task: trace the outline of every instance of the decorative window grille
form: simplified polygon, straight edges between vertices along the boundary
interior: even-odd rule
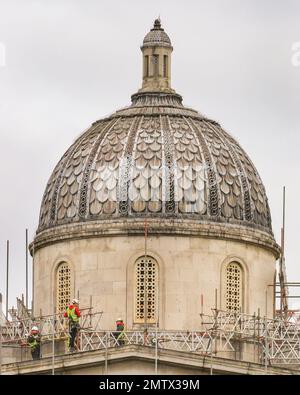
[[[145,256],[138,259],[135,266],[135,323],[155,323],[157,318],[157,307],[158,285],[158,266],[156,260],[149,256]]]
[[[64,311],[69,303],[70,303],[71,291],[71,273],[69,265],[66,263],[61,263],[58,267],[57,271],[56,280],[57,297],[56,301],[57,305],[57,311],[60,312]]]
[[[232,262],[227,266],[226,273],[226,310],[233,312],[239,312],[242,308],[242,298],[243,284],[242,271],[241,267],[238,263]]]

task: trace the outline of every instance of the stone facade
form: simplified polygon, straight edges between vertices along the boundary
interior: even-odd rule
[[[225,275],[226,265],[233,261],[239,263],[243,273],[243,311],[251,314],[259,310],[263,316],[267,312],[268,318],[273,316],[273,288],[269,286],[274,282],[275,261],[278,250],[270,237],[265,233],[244,228],[239,229],[243,236],[228,229],[210,225],[206,228],[196,223],[173,224],[173,228],[161,225],[161,229],[157,228],[156,221],[149,222],[149,233],[147,239],[147,254],[157,261],[159,269],[159,291],[158,295],[159,315],[159,325],[161,329],[194,330],[199,327],[200,300],[203,293],[205,313],[210,313],[215,304],[215,289],[218,293],[218,308],[225,309],[226,283]],[[126,321],[128,330],[136,327],[134,320],[134,265],[137,259],[145,254],[145,237],[141,233],[142,221],[139,232],[137,221],[133,221],[131,232],[130,224],[118,223],[115,228],[105,228],[105,224],[83,225],[73,228],[73,234],[70,226],[57,228],[50,241],[47,233],[37,241],[39,247],[34,253],[34,310],[37,315],[42,307],[43,314],[50,314],[56,302],[55,277],[58,265],[66,261],[71,267],[71,295],[76,296],[79,291],[81,307],[88,307],[91,294],[94,308],[99,311],[103,311],[102,328],[113,329],[116,318],[121,315]],[[213,234],[219,232],[218,238]],[[194,235],[191,233],[194,225]]]

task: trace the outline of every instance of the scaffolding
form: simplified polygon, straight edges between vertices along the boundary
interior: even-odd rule
[[[282,216],[281,239],[281,248],[279,260],[278,277],[278,282],[276,282],[277,278],[276,279],[277,273],[275,274],[274,285],[274,298],[276,304],[276,299],[279,300],[280,305],[278,310],[276,312],[277,315],[287,315],[288,309],[288,299],[289,291],[287,281],[286,269],[285,260],[285,231],[286,209],[286,189],[284,185],[283,190],[283,201]]]
[[[100,322],[103,312],[93,312],[92,308],[82,309],[82,315],[80,319],[80,330],[77,343],[77,353],[98,350],[107,350],[125,345],[132,345],[156,348],[158,358],[160,350],[170,350],[193,353],[210,358],[218,357],[258,363],[266,367],[271,366],[289,366],[300,367],[300,313],[294,314],[287,318],[270,319],[256,315],[249,315],[241,313],[232,313],[214,309],[210,315],[200,314],[199,330],[187,331],[178,331],[144,328],[140,330],[125,330],[121,345],[115,331],[100,329]],[[1,329],[1,342],[3,347],[24,347],[27,343],[27,338],[32,326],[38,326],[41,334],[41,342],[42,346],[50,341],[57,342],[68,339],[68,321],[62,314],[33,318],[15,319],[4,324]]]
[[[145,293],[145,320],[140,330],[126,330],[122,339],[122,345],[118,338],[116,331],[104,330],[100,327],[100,322],[103,312],[94,312],[92,306],[92,300],[90,296],[90,307],[81,310],[80,329],[77,339],[77,353],[99,350],[104,350],[106,357],[105,361],[107,370],[107,350],[125,345],[131,345],[155,348],[155,365],[157,373],[157,361],[159,357],[159,350],[170,350],[193,353],[211,360],[215,357],[219,357],[262,364],[267,371],[268,366],[286,366],[295,367],[300,371],[300,310],[289,310],[288,298],[300,298],[289,293],[289,287],[300,287],[300,283],[287,283],[285,256],[285,186],[283,193],[283,223],[281,231],[281,252],[278,270],[275,274],[273,284],[269,285],[274,291],[274,319],[263,317],[259,313],[251,315],[240,312],[230,312],[217,309],[217,289],[215,296],[215,308],[211,309],[211,314],[203,314],[203,295],[201,295],[201,309],[199,324],[199,328],[195,330],[165,330],[157,326],[153,329],[147,323],[147,289]],[[32,317],[32,312],[28,307],[28,259],[26,255],[26,304],[23,297],[17,300],[17,308],[8,310],[7,300],[8,296],[9,240],[7,243],[7,275],[6,298],[6,316],[2,312],[2,305],[0,309],[0,347],[26,348],[27,339],[33,326],[38,326],[41,336],[41,347],[52,341],[53,375],[54,369],[55,343],[67,340],[69,336],[69,330],[68,321],[63,314],[55,314],[44,316],[41,311],[39,317]],[[147,254],[148,223],[145,219],[145,259]],[[26,229],[26,252],[28,248],[28,234]],[[146,283],[148,270],[146,266]],[[279,305],[276,310],[276,300]],[[11,320],[7,319],[10,313]],[[64,354],[60,349],[59,354]],[[157,318],[160,316],[157,310]],[[0,357],[0,367],[2,362]]]
[[[23,345],[27,343],[27,338],[30,334],[32,326],[37,326],[41,335],[42,341],[52,340],[54,335],[54,340],[63,340],[68,339],[68,333],[69,329],[68,324],[68,319],[65,318],[63,313],[57,313],[59,314],[48,315],[32,318],[33,317],[25,318],[20,318],[16,315],[13,315],[13,321],[6,321],[5,325],[2,326],[2,345],[17,344]],[[100,322],[103,312],[93,312],[93,307],[81,309],[80,323],[81,331],[96,330],[100,330]]]
[[[230,352],[238,355],[241,359],[246,360],[250,357],[253,360],[266,366],[271,365],[300,365],[300,316],[298,311],[297,315],[295,312],[288,317],[280,317],[273,319],[263,317],[258,314],[249,315],[242,313],[232,313],[213,309],[213,315],[205,315],[201,314],[202,326],[207,333],[212,333],[212,340],[215,344],[215,354],[226,353]]]

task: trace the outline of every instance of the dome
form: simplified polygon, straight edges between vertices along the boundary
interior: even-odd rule
[[[178,216],[182,218],[195,217],[200,221],[216,221],[242,224],[263,229],[271,233],[270,213],[264,187],[256,169],[247,155],[234,138],[222,129],[218,123],[204,117],[195,111],[185,108],[177,95],[167,94],[161,95],[139,94],[133,96],[133,102],[131,107],[119,111],[107,118],[96,122],[74,142],[57,165],[47,185],[41,208],[39,229],[72,222],[106,219],[123,216]]]
[[[144,79],[148,91],[141,90],[132,96],[132,104],[108,117],[95,122],[72,145],[63,156],[55,168],[46,187],[41,207],[38,233],[46,229],[65,224],[93,221],[111,221],[129,218],[175,218],[180,220],[193,219],[200,223],[217,223],[242,225],[264,231],[272,235],[271,218],[265,188],[255,167],[248,156],[235,139],[216,122],[205,117],[193,109],[187,108],[182,104],[182,97],[176,93],[167,93],[163,90],[161,80],[170,86],[170,75],[151,74],[151,69]],[[145,37],[144,44],[150,42],[171,43],[161,27],[160,21],[156,20],[153,28]],[[172,48],[165,48],[162,44],[163,59],[170,55]]]
[[[158,44],[154,46],[142,45],[143,75],[141,88],[131,96],[131,104],[94,123],[76,139],[57,164],[48,182],[42,201],[38,231],[30,247],[34,269],[33,311],[37,313],[42,309],[45,314],[53,314],[53,306],[57,306],[59,312],[66,304],[66,298],[80,296],[81,306],[93,306],[94,311],[101,311],[101,327],[113,331],[116,317],[122,316],[129,330],[140,328],[191,331],[200,325],[199,311],[210,315],[212,305],[223,311],[252,313],[258,310],[273,318],[274,293],[270,286],[274,282],[275,264],[281,252],[272,234],[270,213],[265,189],[256,168],[238,142],[217,123],[194,109],[184,106],[182,97],[171,86],[171,74],[172,46]]]
[[[143,41],[143,46],[154,46],[158,45],[163,46],[170,46],[171,48],[171,41],[169,37],[165,32],[163,28],[161,28],[161,23],[159,19],[158,19],[154,21],[154,26],[151,30],[145,37]]]

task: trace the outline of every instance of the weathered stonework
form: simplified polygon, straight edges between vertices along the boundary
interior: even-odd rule
[[[218,306],[224,309],[224,284],[223,275],[224,265],[232,261],[240,262],[245,274],[245,295],[244,312],[251,313],[264,310],[267,302],[268,317],[273,316],[273,292],[269,286],[274,280],[274,263],[279,251],[269,234],[253,229],[217,224],[201,224],[194,222],[162,220],[158,223],[153,218],[149,223],[149,228],[147,254],[155,258],[159,266],[159,328],[170,329],[196,329],[199,325],[200,297],[203,293],[206,312],[210,314],[210,309],[214,306],[215,290],[218,289]],[[89,296],[92,295],[94,308],[99,311],[103,311],[102,328],[113,328],[116,317],[121,314],[126,320],[127,328],[134,328],[133,315],[134,263],[144,252],[143,220],[122,222],[92,223],[63,226],[42,232],[36,240],[34,260],[35,267],[34,308],[37,313],[41,307],[44,314],[50,314],[54,295],[54,278],[57,265],[62,262],[69,262],[73,273],[72,294],[76,295],[79,290],[81,305],[88,307]]]
[[[110,349],[107,354],[105,350],[86,352],[78,354],[56,356],[54,363],[54,370],[55,374],[75,375],[96,375],[100,376],[109,374],[112,375],[155,375],[155,350],[148,347],[134,346],[125,346],[124,348]],[[211,373],[215,375],[229,374],[234,375],[298,375],[299,371],[291,368],[277,367],[268,367],[267,372],[262,364],[245,362],[239,360],[216,357],[211,359],[197,354],[167,350],[160,350],[158,354],[157,373],[163,375],[206,375]],[[31,361],[15,363],[5,365],[2,369],[3,374],[12,375],[20,374],[24,375],[37,374],[43,375],[52,373],[52,358],[49,357],[39,361]]]

